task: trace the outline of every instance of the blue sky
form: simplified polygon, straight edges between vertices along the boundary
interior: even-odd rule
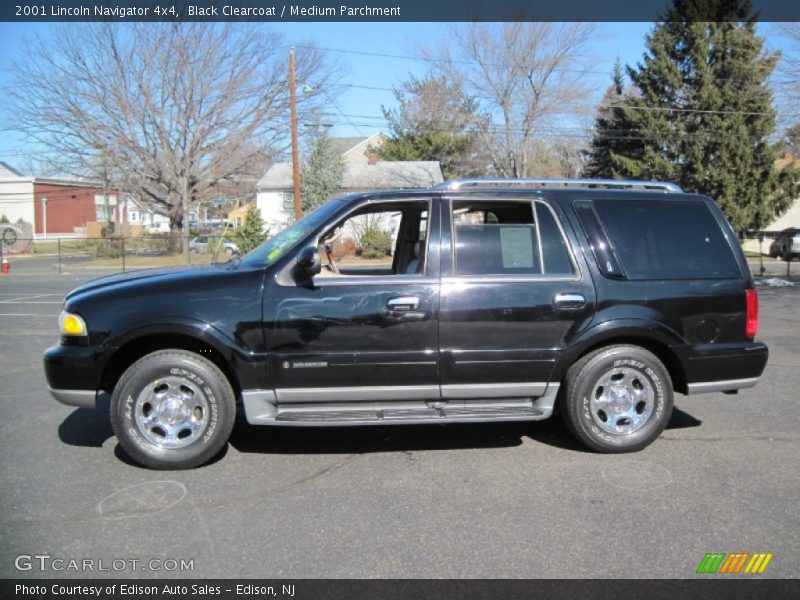
[[[432,40],[442,35],[449,25],[441,23],[282,23],[277,26],[289,43],[312,39],[321,47],[334,49],[411,56],[413,41]],[[609,82],[614,60],[618,55],[624,64],[635,64],[644,54],[644,35],[652,29],[653,23],[598,23],[595,42],[587,59],[591,70],[605,72],[609,75],[593,75],[597,101]],[[423,74],[427,68],[423,62],[415,60],[337,53],[346,73],[342,83],[390,89],[407,78],[410,73]],[[379,116],[381,105],[394,106],[394,99],[390,91],[347,88],[329,111],[337,115],[331,133],[335,135],[368,135],[380,130],[378,121],[341,115]],[[2,23],[0,27],[0,107],[10,83],[9,65],[19,57],[22,40],[35,34],[46,36],[52,31],[52,25],[27,23],[20,24]],[[8,129],[9,124],[0,111],[0,161],[23,168],[27,159],[35,151],[20,134]],[[783,42],[773,31],[769,24],[762,24],[761,31],[771,49],[781,49]]]

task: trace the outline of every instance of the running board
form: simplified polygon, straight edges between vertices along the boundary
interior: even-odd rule
[[[453,407],[363,410],[321,410],[315,411],[303,410],[281,409],[275,417],[277,423],[286,422],[316,424],[331,424],[335,422],[356,423],[397,422],[426,422],[500,420],[535,420],[543,417],[542,411],[531,407],[465,407]]]
[[[272,390],[245,390],[242,395],[245,415],[249,423],[279,426],[328,426],[410,424],[465,422],[530,421],[542,420],[551,417],[559,385],[549,385],[545,394],[537,398],[473,399],[429,401],[371,402],[340,402],[305,404],[279,404]]]

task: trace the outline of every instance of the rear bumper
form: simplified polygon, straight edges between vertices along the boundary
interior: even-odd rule
[[[687,395],[693,395],[702,393],[735,391],[741,389],[753,388],[758,382],[760,378],[751,378],[732,380],[726,380],[703,382],[691,384],[687,384]]]
[[[49,388],[51,395],[60,403],[70,406],[75,406],[85,408],[95,408],[97,392],[89,390],[69,390]]]
[[[712,344],[693,346],[683,362],[686,372],[687,394],[732,391],[754,387],[758,382],[765,368],[769,355],[767,346],[759,341],[742,344]]]

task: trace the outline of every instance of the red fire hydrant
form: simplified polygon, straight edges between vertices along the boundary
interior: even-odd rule
[[[10,265],[7,259],[3,259],[2,264],[2,274],[4,275],[8,275],[10,271]]]

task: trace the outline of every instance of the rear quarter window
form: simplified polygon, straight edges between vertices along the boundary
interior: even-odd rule
[[[594,200],[594,207],[629,279],[717,279],[740,278],[741,274],[734,254],[717,221],[707,205],[701,201],[665,200],[632,200]]]

